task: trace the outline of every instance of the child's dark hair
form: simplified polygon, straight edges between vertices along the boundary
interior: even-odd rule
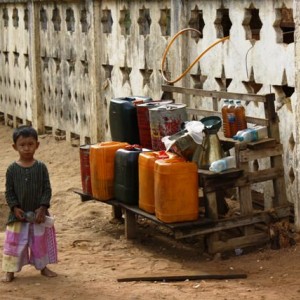
[[[25,137],[33,137],[37,142],[38,140],[38,136],[37,132],[33,127],[24,125],[25,126],[21,126],[15,129],[13,133],[13,142],[16,144],[17,141],[20,136]]]

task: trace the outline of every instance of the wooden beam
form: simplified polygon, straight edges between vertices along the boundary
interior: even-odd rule
[[[248,235],[229,239],[226,241],[217,241],[213,243],[212,248],[212,252],[210,253],[216,253],[223,252],[231,250],[238,248],[243,248],[255,245],[262,244],[269,242],[269,235],[265,233],[258,233],[256,234]]]
[[[275,156],[279,156],[283,154],[283,148],[282,144],[277,144],[276,146],[271,148],[258,150],[253,150],[249,149],[245,150],[239,152],[239,161],[242,163],[252,161],[256,159],[267,158]]]
[[[290,206],[283,206],[275,209],[273,213],[266,211],[257,212],[250,216],[243,216],[233,217],[229,219],[224,219],[220,220],[212,225],[204,227],[199,228],[192,228],[185,230],[175,230],[175,238],[178,239],[199,235],[203,235],[212,233],[231,229],[241,227],[258,223],[263,223],[267,224],[271,222],[276,218],[277,220],[288,217],[290,214]]]
[[[266,99],[267,95],[248,94],[238,93],[228,92],[203,90],[201,89],[177,87],[168,85],[162,85],[162,91],[167,92],[172,92],[184,94],[200,96],[205,97],[213,97],[223,99],[233,99],[247,101],[262,102],[266,102],[267,100]]]
[[[240,279],[247,278],[247,275],[242,273],[243,274],[210,274],[188,275],[182,275],[172,276],[168,275],[160,276],[140,276],[132,277],[118,278],[117,281],[120,282],[145,281],[155,281],[172,282],[176,281],[195,280],[206,280],[211,279],[218,280],[227,279],[225,280],[232,279]]]
[[[221,117],[221,112],[217,111],[200,109],[187,107],[187,113],[191,115],[196,115],[204,117],[215,116]],[[248,116],[246,116],[246,119],[247,123],[255,124],[257,125],[268,126],[269,124],[269,120],[264,118],[260,118]]]
[[[283,167],[279,167],[277,168],[272,168],[261,170],[250,172],[247,174],[249,182],[252,183],[256,183],[265,181],[272,180],[276,178],[280,178],[284,176],[284,171]]]

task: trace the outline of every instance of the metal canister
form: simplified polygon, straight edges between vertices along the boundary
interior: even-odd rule
[[[163,101],[154,101],[146,103],[136,105],[137,110],[137,114],[139,133],[140,143],[142,147],[150,149],[152,148],[151,135],[150,127],[149,114],[149,110],[156,107],[164,105],[173,103],[173,100],[167,100]]]
[[[180,131],[183,123],[187,121],[187,113],[185,104],[173,104],[169,104],[156,107],[149,110],[150,127],[151,135],[152,149],[156,151],[159,150],[165,150],[165,146],[161,139],[165,136],[172,135]]]

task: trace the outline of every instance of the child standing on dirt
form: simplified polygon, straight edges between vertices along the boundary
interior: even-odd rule
[[[43,275],[49,277],[54,277],[58,275],[46,266],[52,263],[57,263],[57,247],[54,227],[45,227],[45,219],[48,214],[48,210],[52,193],[48,171],[46,165],[33,157],[39,146],[38,135],[35,129],[29,126],[22,126],[14,130],[13,137],[13,147],[19,154],[19,159],[8,166],[6,174],[6,186],[5,197],[10,210],[8,218],[4,243],[3,254],[2,269],[6,274],[3,281],[10,282],[14,279],[14,273],[20,271],[24,265],[31,264]],[[35,213],[34,218],[28,222],[26,216],[28,212]]]

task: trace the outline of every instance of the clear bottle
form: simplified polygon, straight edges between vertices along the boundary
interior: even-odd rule
[[[223,103],[223,105],[221,109],[222,118],[223,126],[223,130],[224,136],[228,138],[231,137],[229,124],[228,121],[227,113],[229,102],[228,98],[227,100],[226,98]]]
[[[249,142],[253,142],[268,137],[268,131],[266,126],[255,126],[255,127],[244,130],[237,136],[237,139],[240,141]]]
[[[34,212],[30,211],[26,212],[25,211],[24,216],[25,220],[30,223],[35,223],[36,215]],[[45,216],[45,221],[44,223],[40,223],[40,225],[47,227],[52,227],[54,224],[55,219],[54,218],[49,216]]]
[[[209,168],[210,171],[215,172],[221,172],[228,169],[235,168],[236,166],[236,161],[234,156],[228,156],[219,160],[212,162]]]
[[[227,118],[230,130],[230,137],[232,137],[236,134],[238,130],[237,129],[237,125],[235,111],[235,105],[233,100],[229,100],[229,105],[227,111]]]
[[[237,130],[243,130],[247,128],[247,124],[246,120],[245,109],[243,105],[241,104],[241,100],[236,100],[235,109],[235,113],[237,126]]]

